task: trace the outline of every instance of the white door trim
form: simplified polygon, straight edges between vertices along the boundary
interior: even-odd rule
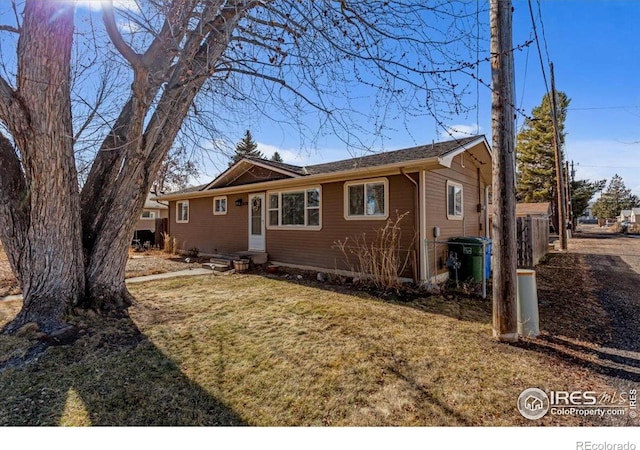
[[[266,248],[266,216],[265,193],[254,193],[248,195],[248,250],[264,252]],[[261,223],[259,235],[253,233],[253,218],[252,216],[254,200],[256,199],[260,199],[261,211],[260,223]]]

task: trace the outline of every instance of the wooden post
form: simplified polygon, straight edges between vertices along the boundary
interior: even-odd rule
[[[493,335],[501,341],[514,342],[518,340],[517,327],[517,252],[515,207],[516,201],[515,190],[515,123],[514,70],[512,36],[512,0],[490,0],[492,92],[492,130],[493,164],[492,168],[493,180],[493,204],[494,208],[492,231],[494,246],[493,307]]]
[[[559,220],[558,229],[561,250],[567,250],[567,210],[566,206],[563,170],[563,162],[560,147],[560,139],[558,127],[557,107],[557,103],[554,76],[553,63],[550,63],[551,97],[552,117],[554,132],[554,142],[555,158],[557,201],[559,210]]]
[[[573,234],[574,230],[574,224],[572,199],[571,186],[572,180],[570,176],[569,167],[569,162],[565,160],[564,175],[565,186],[566,200],[567,216],[567,220],[571,225],[571,230]]]

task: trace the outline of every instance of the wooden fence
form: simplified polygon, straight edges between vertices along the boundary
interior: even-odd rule
[[[517,246],[518,268],[531,268],[535,266],[544,255],[548,252],[549,240],[549,219],[540,217],[530,216],[524,217],[517,217]]]

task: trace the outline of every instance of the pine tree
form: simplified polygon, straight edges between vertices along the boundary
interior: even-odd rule
[[[571,190],[571,200],[573,223],[573,230],[576,227],[578,218],[583,215],[595,193],[604,189],[607,180],[601,180],[593,182],[589,180],[572,180],[570,184]]]
[[[278,151],[275,151],[271,158],[271,161],[278,162],[282,163],[283,161],[282,157],[281,156]]]
[[[552,208],[554,225],[557,230],[558,220],[558,208],[556,192],[556,185],[554,139],[554,133],[550,97],[545,95],[542,100],[541,104],[533,109],[531,118],[527,118],[517,137],[516,153],[517,171],[517,196],[519,202],[551,202]],[[557,92],[558,121],[561,155],[563,159],[563,148],[566,134],[564,128],[567,110],[570,100],[563,92]]]
[[[620,212],[625,209],[629,209],[640,206],[640,199],[635,195],[625,185],[622,178],[616,174],[611,180],[607,188],[593,206],[593,214],[600,219],[614,218],[620,215]]]
[[[249,157],[264,158],[264,156],[261,152],[257,150],[257,143],[253,139],[250,130],[246,130],[245,135],[242,140],[237,143],[235,150],[235,154],[233,155],[229,164],[230,166],[236,163],[245,157]]]

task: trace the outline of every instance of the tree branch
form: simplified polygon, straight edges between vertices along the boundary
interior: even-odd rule
[[[143,70],[144,67],[141,55],[137,54],[124,40],[116,25],[115,17],[113,9],[113,0],[102,0],[103,16],[103,20],[108,36],[118,51],[131,65],[135,71]]]
[[[0,25],[0,31],[6,31],[18,34],[20,33],[20,29],[9,25]]]

